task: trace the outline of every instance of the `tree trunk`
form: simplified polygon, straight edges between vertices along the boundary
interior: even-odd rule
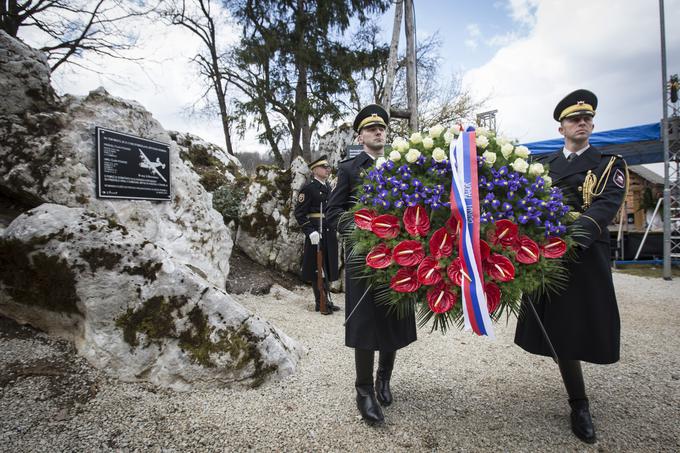
[[[3,0],[0,3],[0,28],[13,37],[16,38],[19,26],[18,15],[17,0],[11,0],[7,1]]]
[[[297,80],[293,110],[293,123],[291,151],[291,161],[301,155],[304,159],[301,143],[301,138],[303,126],[303,122],[306,118],[307,94],[307,66],[300,58],[299,54],[295,53],[295,65],[297,72]],[[304,17],[305,13],[304,6],[304,0],[297,0],[297,10],[295,32],[300,49],[304,48]]]
[[[220,116],[224,134],[226,147],[228,153],[234,156],[230,135],[230,123],[226,103],[226,98],[225,89],[222,85],[222,76],[217,61],[216,56],[213,56],[213,63],[215,70],[215,74],[213,83],[218,102],[220,112]]]
[[[309,123],[308,124],[309,119],[307,114],[303,114],[303,122],[301,131],[302,137],[302,155],[304,159],[308,162],[312,162],[311,143],[311,129]]]
[[[258,103],[258,108],[260,116],[262,123],[265,128],[265,136],[271,148],[274,155],[275,160],[276,164],[279,168],[284,169],[284,160],[278,147],[278,143],[276,142],[272,128],[267,115],[266,107],[262,98],[261,97]]]
[[[394,82],[397,62],[399,40],[403,11],[403,0],[397,0],[395,3],[395,13],[393,25],[393,30],[387,69],[385,87],[383,98],[381,101],[382,107],[390,113],[393,86]]]
[[[414,11],[413,0],[404,0],[405,16],[405,27],[407,47],[407,89],[408,109],[410,113],[409,126],[412,131],[419,131],[418,116],[417,80],[416,65],[415,36],[414,21]]]

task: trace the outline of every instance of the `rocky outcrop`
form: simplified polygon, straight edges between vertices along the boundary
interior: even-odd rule
[[[301,351],[297,343],[262,319],[249,313],[224,292],[208,282],[192,268],[176,259],[162,247],[147,240],[141,233],[127,228],[113,217],[95,213],[85,209],[46,204],[18,216],[0,236],[0,313],[48,332],[72,339],[81,355],[94,365],[123,380],[144,380],[183,391],[195,386],[239,385],[256,386],[268,378],[285,376],[294,370]]]
[[[353,145],[355,134],[350,123],[344,123],[337,128],[332,130],[319,138],[318,154],[328,156],[329,164],[335,169],[337,169],[339,163],[346,154],[348,146]]]
[[[0,32],[0,86],[3,96],[0,112],[0,303],[0,314],[73,340],[81,354],[94,365],[124,380],[145,380],[180,390],[199,385],[257,385],[267,379],[292,373],[301,351],[295,342],[263,320],[249,313],[224,292],[234,234],[225,225],[222,215],[213,208],[213,197],[206,186],[216,181],[232,187],[244,179],[238,161],[190,134],[169,133],[137,102],[111,96],[101,88],[82,96],[55,97],[49,85],[49,72],[44,58]],[[170,153],[171,201],[155,201],[97,198],[95,136],[96,126],[168,144]],[[204,160],[214,168],[202,173]]]
[[[31,48],[20,41],[11,37],[0,29],[0,93],[2,93],[2,100],[0,104],[0,115],[14,114],[43,111],[53,107],[56,103],[54,91],[50,84],[50,72],[46,56],[41,52]]]
[[[304,236],[293,215],[296,200],[300,190],[306,182],[310,173],[304,160],[298,156],[292,163],[289,169],[284,170],[274,167],[259,167],[255,178],[251,181],[239,212],[240,219],[236,242],[241,249],[253,260],[263,265],[272,266],[277,269],[298,274],[300,270]]]

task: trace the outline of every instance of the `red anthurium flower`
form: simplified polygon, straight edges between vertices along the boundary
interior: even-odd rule
[[[376,217],[371,221],[371,231],[382,239],[391,239],[396,237],[400,232],[399,220],[396,216],[388,214],[384,214]]]
[[[456,257],[449,265],[447,268],[447,275],[452,282],[459,286],[463,285],[462,284],[462,279],[465,278],[469,281],[471,281],[471,279],[468,275],[463,268],[463,262],[460,257]]]
[[[422,243],[416,240],[404,240],[394,247],[392,255],[395,262],[401,266],[415,266],[419,264],[425,256],[425,252]]]
[[[490,247],[486,241],[482,240],[480,240],[480,251],[482,263],[486,261],[490,255],[491,251],[490,252]]]
[[[499,287],[495,283],[491,282],[485,282],[485,290],[487,301],[487,305],[489,314],[491,314],[497,309],[500,304],[501,296],[501,291]]]
[[[432,236],[429,243],[430,254],[437,259],[450,256],[453,249],[453,235],[444,227],[437,229]]]
[[[537,262],[539,258],[539,248],[537,244],[531,239],[527,236],[520,236],[515,243],[513,247],[516,253],[515,259],[519,262],[523,264],[531,264]]]
[[[427,285],[434,285],[442,281],[442,277],[440,273],[438,260],[430,256],[429,257],[424,258],[418,267],[417,271],[417,275],[418,279],[422,284]]]
[[[377,269],[383,269],[387,267],[391,264],[392,258],[391,254],[391,250],[385,243],[381,243],[376,246],[367,254],[366,259],[366,264],[372,268]]]
[[[497,280],[502,282],[506,282],[514,279],[515,271],[514,265],[512,263],[507,257],[499,254],[491,254],[487,260],[485,267],[488,275]]]
[[[424,207],[420,205],[407,207],[403,215],[403,220],[406,231],[413,236],[426,236],[430,229],[430,221]]]
[[[491,232],[489,236],[491,241],[495,244],[501,244],[504,246],[511,246],[515,241],[517,237],[518,231],[518,226],[509,220],[505,219],[495,221],[495,231]]]
[[[401,292],[414,292],[422,285],[418,280],[415,268],[401,267],[391,281],[390,286],[394,291]]]
[[[460,233],[460,224],[457,218],[453,216],[451,216],[447,221],[445,225],[445,227],[450,231],[448,232],[452,233],[454,238]]]
[[[354,213],[354,219],[355,223],[359,228],[364,230],[371,231],[371,223],[377,215],[375,211],[370,210],[365,208],[359,210]]]
[[[541,253],[547,258],[558,258],[564,255],[566,251],[566,242],[558,237],[550,237],[547,244],[543,245],[541,248]]]
[[[447,288],[445,284],[440,284],[427,291],[427,299],[430,310],[436,313],[444,313],[450,310],[455,305],[457,298],[457,294]]]

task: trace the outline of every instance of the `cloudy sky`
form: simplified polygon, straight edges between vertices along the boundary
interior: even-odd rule
[[[472,0],[416,0],[416,19],[418,40],[438,31],[443,41],[442,56],[442,71],[463,74],[464,85],[480,98],[488,98],[485,109],[498,109],[497,124],[500,131],[523,142],[557,137],[557,125],[552,119],[553,108],[559,99],[573,89],[588,88],[598,95],[600,104],[595,123],[598,131],[659,121],[662,115],[659,4],[654,0],[592,0],[588,2],[572,2],[553,0],[501,0],[480,2]],[[61,92],[83,94],[102,85],[113,95],[136,100],[149,109],[165,128],[191,132],[222,145],[223,139],[219,122],[212,118],[188,117],[185,110],[200,96],[203,88],[196,78],[193,66],[187,62],[200,46],[194,37],[179,28],[170,29],[155,23],[140,30],[143,44],[136,49],[135,56],[145,59],[143,69],[135,63],[103,60],[96,62],[108,75],[104,76],[67,72],[55,74],[55,82]],[[680,73],[680,0],[665,0],[668,75]],[[388,11],[382,19],[386,42],[391,35],[393,11]],[[258,147],[251,137],[237,144],[237,150],[254,149]],[[224,42],[233,39],[233,30],[226,25],[220,28]]]

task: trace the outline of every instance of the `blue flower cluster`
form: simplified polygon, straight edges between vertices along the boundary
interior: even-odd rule
[[[407,164],[399,166],[388,159],[381,167],[372,170],[367,174],[368,183],[363,184],[363,193],[358,200],[362,203],[385,209],[393,207],[398,209],[409,206],[414,206],[421,203],[435,210],[444,207],[449,207],[448,196],[449,188],[440,183],[432,184],[413,176],[411,167]],[[427,176],[432,176],[427,180],[446,181],[451,172],[448,160],[437,162],[430,158],[430,164],[425,172]],[[415,167],[425,167],[426,159],[422,154],[413,164],[416,174],[422,174],[422,170]]]
[[[566,226],[562,224],[560,219],[571,209],[564,204],[562,192],[557,188],[546,188],[544,179],[538,175],[533,183],[529,181],[525,175],[509,170],[507,166],[503,166],[498,169],[490,168],[485,175],[479,175],[481,222],[487,223],[502,219],[507,219],[523,225],[529,224],[545,228],[545,236],[562,236],[566,231]]]

